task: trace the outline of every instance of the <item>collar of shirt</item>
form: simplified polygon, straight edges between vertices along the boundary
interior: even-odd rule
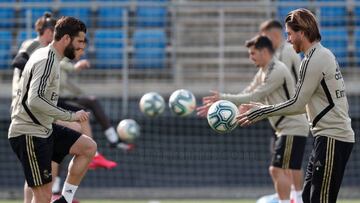
[[[309,52],[310,54],[311,50],[313,50],[313,49],[321,46],[320,42],[316,42],[318,43],[315,43],[304,53],[306,58],[310,57],[309,56]]]
[[[53,43],[50,43],[49,46],[51,50],[55,53],[56,58],[60,61],[61,61],[63,57],[59,54],[57,50],[54,48]]]
[[[273,56],[271,60],[270,59],[269,63],[262,69],[265,73],[269,68],[273,67],[273,66],[275,62],[275,60],[277,60],[275,56]]]

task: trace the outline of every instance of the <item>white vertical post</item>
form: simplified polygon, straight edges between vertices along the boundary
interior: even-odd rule
[[[171,30],[173,34],[172,39],[171,37],[172,43],[171,61],[170,65],[173,70],[174,71],[172,71],[176,87],[180,87],[183,86],[183,72],[182,65],[177,63],[177,51],[178,35],[177,35],[179,27],[181,27],[177,25],[178,16],[177,18],[178,7],[173,7],[172,10],[172,25]]]
[[[129,73],[128,68],[129,70],[128,55],[128,11],[126,8],[122,15],[123,21],[123,33],[124,31],[123,40],[123,54],[122,59],[123,57],[122,78],[122,107],[123,117],[128,115],[128,109],[129,89]]]
[[[218,38],[219,48],[218,61],[219,65],[218,72],[218,90],[221,92],[225,91],[224,90],[224,36],[225,38],[224,33],[224,10],[222,7],[219,11],[219,33]]]
[[[32,12],[30,8],[29,7],[26,11],[25,17],[26,35],[26,39],[28,39],[32,38],[31,33],[32,35]]]

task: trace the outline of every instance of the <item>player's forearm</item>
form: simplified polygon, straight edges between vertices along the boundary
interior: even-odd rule
[[[305,104],[301,104],[300,102],[296,103],[295,101],[295,103],[289,106],[282,108],[281,107],[282,105],[286,105],[284,103],[275,105],[275,109],[279,108],[279,109],[270,113],[268,113],[268,117],[274,116],[289,115],[293,115],[302,114],[306,112]]]
[[[252,120],[260,120],[269,117],[275,116],[292,115],[303,114],[305,109],[305,105],[302,101],[298,101],[295,97],[283,103],[272,105],[267,105],[257,109],[253,109],[248,115],[249,119]]]
[[[38,97],[38,96],[28,100],[30,101],[28,103],[28,104],[31,111],[35,111],[40,112],[55,119],[56,120],[70,121],[74,121],[74,117],[75,115],[74,113],[63,109],[55,105],[50,101],[49,101],[42,97]]]

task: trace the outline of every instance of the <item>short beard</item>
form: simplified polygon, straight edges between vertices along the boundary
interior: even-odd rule
[[[64,52],[64,56],[70,59],[71,60],[73,60],[75,57],[75,49],[71,42],[65,49]]]

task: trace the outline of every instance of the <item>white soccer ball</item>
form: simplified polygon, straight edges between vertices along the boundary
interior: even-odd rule
[[[239,111],[236,105],[229,101],[223,100],[219,100],[210,106],[210,107],[207,114],[207,119],[209,124],[212,129],[219,133],[226,133],[230,132],[234,129],[235,129],[237,125],[236,118],[239,113]]]
[[[164,113],[163,112],[165,108],[165,102],[162,96],[159,94],[155,92],[149,92],[142,96],[139,103],[140,110],[146,115],[152,117],[156,116],[162,113]]]
[[[190,91],[183,89],[179,89],[181,90],[176,90],[176,91],[172,93],[169,99],[169,106],[173,113],[174,113],[179,116],[186,116],[190,114],[195,110],[196,106],[196,99],[194,95]]]
[[[131,143],[140,136],[140,128],[136,121],[132,119],[125,119],[120,121],[117,127],[117,131],[119,136],[121,140]]]

